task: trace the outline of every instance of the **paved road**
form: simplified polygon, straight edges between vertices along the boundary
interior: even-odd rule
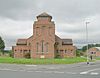
[[[86,63],[73,64],[65,65],[24,65],[8,64],[0,64],[0,78],[100,78],[100,61],[98,61],[94,63],[90,63],[90,65],[86,65]]]

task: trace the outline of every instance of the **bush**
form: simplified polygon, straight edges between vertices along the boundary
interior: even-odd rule
[[[30,54],[31,53],[26,53],[24,56],[24,57],[29,59],[30,57],[31,59]]]
[[[85,54],[81,51],[81,50],[77,50],[76,52],[76,56],[79,56],[77,57],[82,56]]]

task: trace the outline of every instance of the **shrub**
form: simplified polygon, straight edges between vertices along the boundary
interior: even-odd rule
[[[24,56],[24,57],[29,59],[30,57],[30,53],[26,53]]]

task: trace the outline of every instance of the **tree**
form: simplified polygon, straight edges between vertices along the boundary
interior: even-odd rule
[[[100,47],[100,44],[88,44],[88,49],[94,47]],[[83,53],[84,52],[87,50],[87,46],[83,46],[82,49]]]
[[[4,54],[5,43],[4,42],[0,36],[0,51]]]
[[[81,49],[77,49],[76,52],[76,56],[79,56],[77,57],[82,56],[84,55],[84,54]]]

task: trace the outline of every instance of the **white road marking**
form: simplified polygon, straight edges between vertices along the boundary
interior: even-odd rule
[[[89,74],[94,75],[98,75],[100,73],[92,72]]]
[[[17,71],[24,72],[31,72],[42,73],[40,72],[47,73],[51,73],[54,74],[52,73],[59,74],[78,74],[74,72],[70,72],[58,71],[34,71],[28,70],[24,70],[16,69],[18,70],[13,69],[9,69],[5,68],[4,69],[0,69],[2,71],[8,71],[19,72]]]
[[[19,71],[19,70],[7,69],[3,68],[5,69],[0,69],[2,71]]]
[[[89,72],[82,72],[79,74],[87,74]]]
[[[17,70],[9,69],[3,68],[5,69],[0,69],[0,70],[5,71],[19,71]]]
[[[61,74],[65,74],[63,73],[68,74],[78,74],[73,72],[69,72],[57,71],[43,71],[41,72],[48,73],[52,73]]]
[[[73,72],[69,72],[57,71],[35,71],[25,70],[21,70],[9,69],[3,68],[5,69],[0,69],[2,71],[11,71],[18,72],[16,71],[25,72],[32,72],[41,73],[41,72],[46,73],[50,73],[61,74],[65,74],[63,73],[70,74],[77,74]]]
[[[95,71],[100,70],[100,68],[95,68],[97,69],[87,70],[89,71],[80,72],[80,74],[89,74],[87,73],[91,72]],[[98,74],[96,73],[91,73],[94,74]]]

